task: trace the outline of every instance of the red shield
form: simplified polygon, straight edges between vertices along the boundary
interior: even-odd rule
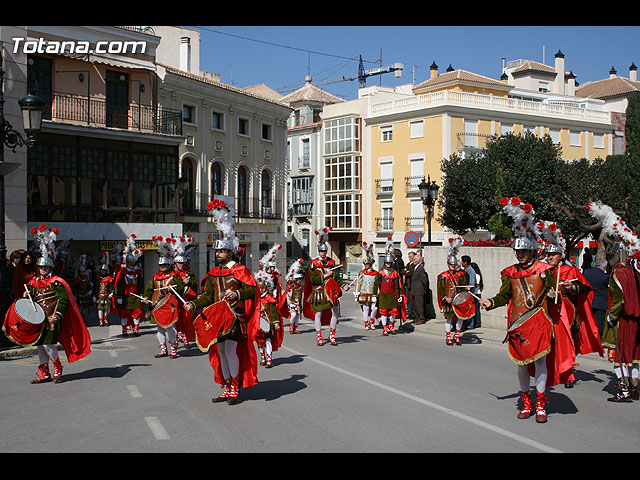
[[[235,316],[227,301],[222,300],[204,308],[202,312],[193,322],[196,336],[195,340],[198,347],[202,352],[207,352],[212,344],[216,342],[219,335],[228,333],[232,328]]]

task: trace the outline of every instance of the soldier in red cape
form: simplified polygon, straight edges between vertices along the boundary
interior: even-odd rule
[[[302,305],[304,292],[304,288],[301,282],[304,278],[304,274],[302,271],[303,260],[298,258],[291,266],[286,276],[286,280],[288,284],[285,293],[289,311],[289,322],[290,320],[289,331],[290,334],[300,334],[298,327],[299,319],[302,312]]]
[[[373,287],[372,297],[377,299],[377,308],[376,317],[381,319],[383,330],[383,336],[387,336],[390,334],[396,334],[395,325],[395,320],[399,317],[406,321],[406,303],[407,297],[403,290],[399,273],[393,267],[393,245],[391,237],[389,237],[385,249],[385,259],[383,267],[377,274]]]
[[[315,231],[319,238],[318,249],[319,256],[310,261],[305,278],[303,304],[303,312],[305,317],[314,321],[317,337],[317,345],[321,347],[324,343],[321,330],[323,326],[329,325],[330,329],[329,342],[333,345],[338,345],[336,338],[336,329],[340,312],[340,299],[343,286],[337,269],[339,265],[331,258],[327,258],[328,250],[327,242],[330,228],[325,226],[321,231]],[[345,285],[343,290],[349,290],[349,286]]]
[[[196,298],[198,294],[198,283],[194,272],[190,270],[190,259],[195,247],[188,245],[196,240],[192,237],[186,238],[181,236],[177,238],[176,249],[174,259],[174,266],[175,270],[180,277],[184,285],[184,289],[181,295],[185,301],[190,301]],[[176,326],[178,337],[183,343],[185,349],[189,349],[191,344],[195,339],[195,331],[193,325],[193,318],[192,313],[184,310],[184,306],[181,302],[179,305],[178,319]]]
[[[597,352],[602,357],[604,353],[599,335],[596,321],[590,307],[593,297],[593,291],[589,283],[579,269],[564,260],[565,250],[565,242],[557,225],[549,221],[537,224],[548,244],[543,248],[547,263],[555,267],[553,274],[556,281],[557,301],[553,290],[554,302],[549,302],[549,313],[554,323],[554,346],[547,357],[548,385],[564,384],[566,388],[572,388],[575,383],[575,374],[576,356]]]
[[[137,248],[135,241],[135,234],[131,234],[128,238],[122,255],[122,259],[124,264],[116,273],[114,283],[114,291],[113,302],[119,313],[122,329],[122,335],[127,335],[130,330],[133,330],[134,335],[140,336],[139,327],[143,317],[143,311],[140,297],[144,288],[144,284],[142,272],[139,261],[143,254],[143,250]]]
[[[460,238],[454,239],[450,239],[449,254],[447,258],[447,270],[439,274],[437,278],[437,295],[439,308],[443,314],[445,321],[446,344],[450,346],[454,343],[461,346],[460,335],[464,319],[473,317],[473,311],[470,317],[464,318],[460,317],[454,309],[453,302],[456,295],[463,292],[459,287],[468,285],[468,278],[464,270],[459,267],[457,255],[459,247],[462,242]],[[455,327],[453,341],[450,334]]]
[[[2,329],[7,337],[18,345],[37,345],[39,364],[35,379],[30,382],[34,384],[61,380],[63,368],[56,345],[60,341],[70,364],[91,354],[91,339],[69,284],[62,278],[53,274],[55,253],[55,240],[58,232],[55,227],[50,230],[43,224],[38,229],[34,227],[31,231],[39,245],[41,255],[36,262],[36,275],[28,282],[24,296],[39,305],[44,313],[44,321],[36,325],[31,324],[14,314],[15,301],[7,312]],[[50,360],[54,366],[53,377],[50,373],[49,364]]]
[[[546,404],[549,400],[545,395],[547,384],[547,361],[546,357],[552,348],[553,326],[547,306],[549,292],[556,286],[552,266],[536,259],[539,235],[533,220],[533,207],[529,204],[523,204],[518,197],[502,199],[500,203],[505,211],[513,220],[514,241],[513,246],[518,263],[501,270],[502,284],[498,293],[492,298],[483,297],[479,302],[482,308],[489,310],[506,305],[508,322],[507,337],[510,357],[517,367],[522,402],[523,406],[518,415],[519,419],[526,419],[533,415],[533,407],[530,391],[530,380],[532,372],[535,379],[536,400],[535,409],[536,422],[543,423],[547,422]],[[534,368],[530,371],[529,364],[533,364]]]
[[[202,308],[202,312],[194,321],[196,332],[196,342],[201,351],[208,351],[210,363],[214,371],[214,380],[225,389],[220,396],[212,398],[213,403],[224,402],[231,404],[237,403],[240,387],[249,388],[257,383],[257,357],[254,342],[260,319],[260,297],[256,282],[249,269],[235,260],[234,256],[240,253],[239,243],[234,230],[233,219],[224,201],[213,200],[206,207],[213,216],[218,230],[222,232],[224,238],[216,240],[214,247],[218,265],[208,272],[202,282],[202,291],[196,299],[185,304],[184,309],[189,312]]]
[[[110,316],[113,310],[112,305],[112,300],[114,288],[114,278],[109,273],[109,268],[106,262],[100,268],[100,270],[94,281],[96,293],[96,297],[94,298],[100,326],[108,326],[108,316]]]
[[[363,269],[359,273],[356,282],[354,295],[361,308],[363,321],[365,330],[374,330],[378,311],[377,300],[373,295],[374,284],[379,273],[373,267],[375,260],[373,254],[373,244],[369,244],[362,242],[361,246],[363,247],[364,257],[362,261],[363,265]]]

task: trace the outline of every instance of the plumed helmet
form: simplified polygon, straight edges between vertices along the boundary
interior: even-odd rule
[[[216,227],[222,236],[214,242],[214,250],[229,250],[232,254],[237,255],[242,251],[235,230],[235,224],[232,214],[225,201],[215,199],[207,204],[207,210],[214,220]]]
[[[35,236],[35,240],[38,246],[40,253],[40,255],[36,262],[36,266],[45,266],[54,267],[55,253],[55,242],[57,238],[58,231],[54,226],[50,230],[42,223],[38,228],[34,227],[30,230],[30,233]]]
[[[513,222],[512,230],[514,235],[514,239],[513,246],[514,250],[533,250],[535,253],[538,249],[538,243],[542,241],[539,230],[535,224],[534,217],[535,212],[531,204],[523,204],[520,198],[516,197],[503,197],[500,202],[504,212],[512,218]]]

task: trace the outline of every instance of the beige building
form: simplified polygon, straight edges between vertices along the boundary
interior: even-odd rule
[[[166,108],[182,111],[184,140],[179,147],[179,217],[186,233],[194,236],[198,244],[197,259],[192,260],[192,268],[201,276],[214,265],[215,258],[211,247],[217,235],[217,231],[206,210],[207,203],[215,198],[225,200],[234,213],[236,231],[246,254],[242,260],[252,271],[258,267],[258,260],[275,243],[284,245],[277,258],[281,271],[285,270],[285,190],[287,178],[285,169],[287,120],[292,109],[275,99],[271,90],[263,85],[242,89],[220,82],[220,75],[199,70],[200,35],[197,30],[177,27],[153,26],[154,31],[161,37],[157,58],[158,90],[158,102]]]

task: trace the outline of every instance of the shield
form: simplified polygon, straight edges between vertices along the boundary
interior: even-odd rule
[[[226,299],[212,304],[204,308],[201,314],[197,316],[193,323],[194,325],[196,338],[195,340],[198,347],[202,352],[207,352],[212,344],[216,343],[219,335],[228,334],[232,327],[236,316]]]
[[[462,291],[455,295],[452,301],[452,307],[457,318],[461,320],[466,320],[474,317],[476,309],[475,302],[473,297],[469,291]]]
[[[164,328],[167,328],[174,324],[178,319],[178,299],[173,295],[167,295],[160,300],[153,308],[151,313],[157,324]]]
[[[44,311],[40,305],[26,298],[22,298],[15,301],[9,309],[8,309],[3,327],[6,336],[15,343],[22,346],[30,346],[35,344],[40,338],[44,330],[46,316]]]
[[[525,365],[531,363],[545,355],[551,350],[551,346],[553,335],[553,327],[552,320],[544,309],[540,305],[527,312],[519,317],[508,327],[505,341],[509,340],[509,355],[514,363],[521,365]]]

